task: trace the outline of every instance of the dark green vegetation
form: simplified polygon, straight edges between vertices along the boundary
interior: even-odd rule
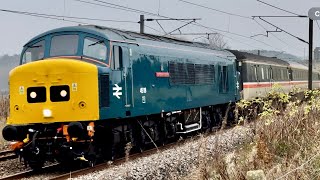
[[[201,169],[196,177],[199,179],[247,179],[250,175],[254,174],[259,177],[264,177],[268,179],[320,179],[320,174],[319,170],[320,164],[320,148],[320,135],[319,131],[320,127],[320,122],[319,118],[320,114],[320,90],[304,91],[304,101],[301,101],[286,94],[274,92],[270,93],[268,98],[249,102],[239,102],[240,108],[248,107],[252,115],[241,116],[239,124],[246,124],[250,121],[252,121],[249,125],[254,129],[255,136],[250,143],[240,145],[236,151],[224,155],[223,152],[215,157],[212,162],[205,162],[206,166]],[[255,104],[260,104],[261,112],[257,111]]]

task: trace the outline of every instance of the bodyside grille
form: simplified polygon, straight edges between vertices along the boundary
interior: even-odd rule
[[[100,96],[99,94],[100,100],[100,107],[109,107],[110,102],[109,87],[109,74],[101,74],[99,77],[99,86],[100,88],[99,87]]]
[[[214,65],[201,64],[181,63],[169,62],[170,83],[172,85],[190,85],[195,84],[193,85],[209,84],[213,84],[215,80],[215,72]]]

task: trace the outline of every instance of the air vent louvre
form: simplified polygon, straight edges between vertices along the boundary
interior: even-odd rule
[[[101,74],[99,78],[100,90],[100,106],[103,107],[109,107],[109,103],[110,99],[109,94],[109,74],[102,74],[102,76]]]
[[[169,62],[170,83],[172,85],[185,85],[196,84],[194,85],[201,84],[213,84],[215,80],[215,72],[214,65],[197,64],[185,63],[179,63]]]

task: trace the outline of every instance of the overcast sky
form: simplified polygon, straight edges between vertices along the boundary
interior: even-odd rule
[[[261,35],[251,38],[244,38],[260,34],[266,34],[265,29],[272,31],[276,30],[275,28],[258,19],[257,22],[249,18],[245,18],[226,14],[195,6],[186,3],[178,0],[105,0],[104,1],[169,17],[176,18],[201,18],[198,23],[212,29],[208,29],[193,25],[188,25],[181,29],[181,33],[210,33],[217,32],[222,34],[227,42],[229,47],[242,50],[259,49],[283,51],[302,57],[308,53],[308,45],[284,33],[279,32],[271,34],[267,37]],[[26,1],[16,0],[1,0],[0,9],[4,9],[48,14],[105,19],[131,21],[138,22],[140,13],[136,13],[117,9],[88,4],[74,0],[30,0]],[[75,23],[16,14],[4,12],[0,12],[0,20],[1,24],[0,33],[0,55],[20,53],[24,44],[33,37],[48,30],[60,27],[77,25],[80,23]],[[293,15],[267,6],[255,0],[184,0],[212,8],[247,17],[258,15]],[[304,18],[266,18],[266,20],[303,39],[308,41],[308,19]],[[320,7],[320,0],[264,0],[264,2],[269,3],[298,14],[307,15],[309,9],[313,7]],[[139,31],[139,23],[120,22],[122,23],[82,20],[76,20],[84,23],[95,24],[116,28],[135,31]],[[158,21],[167,33],[183,25],[183,22],[175,21]],[[156,22],[146,22],[146,25],[158,30],[156,31],[146,27],[146,33],[159,34],[165,34]],[[314,23],[314,46],[320,46],[320,31],[316,23]],[[191,40],[200,36],[183,36]],[[148,18],[161,18],[149,15],[144,15]],[[92,0],[82,0],[88,2],[95,2]],[[260,23],[263,27],[257,24]]]

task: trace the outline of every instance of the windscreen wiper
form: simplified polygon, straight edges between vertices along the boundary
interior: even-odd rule
[[[41,45],[37,45],[33,46],[26,46],[29,48],[38,48],[43,46]]]
[[[100,40],[98,41],[88,45],[89,46],[93,46],[97,44],[100,44],[104,42],[104,40]]]

